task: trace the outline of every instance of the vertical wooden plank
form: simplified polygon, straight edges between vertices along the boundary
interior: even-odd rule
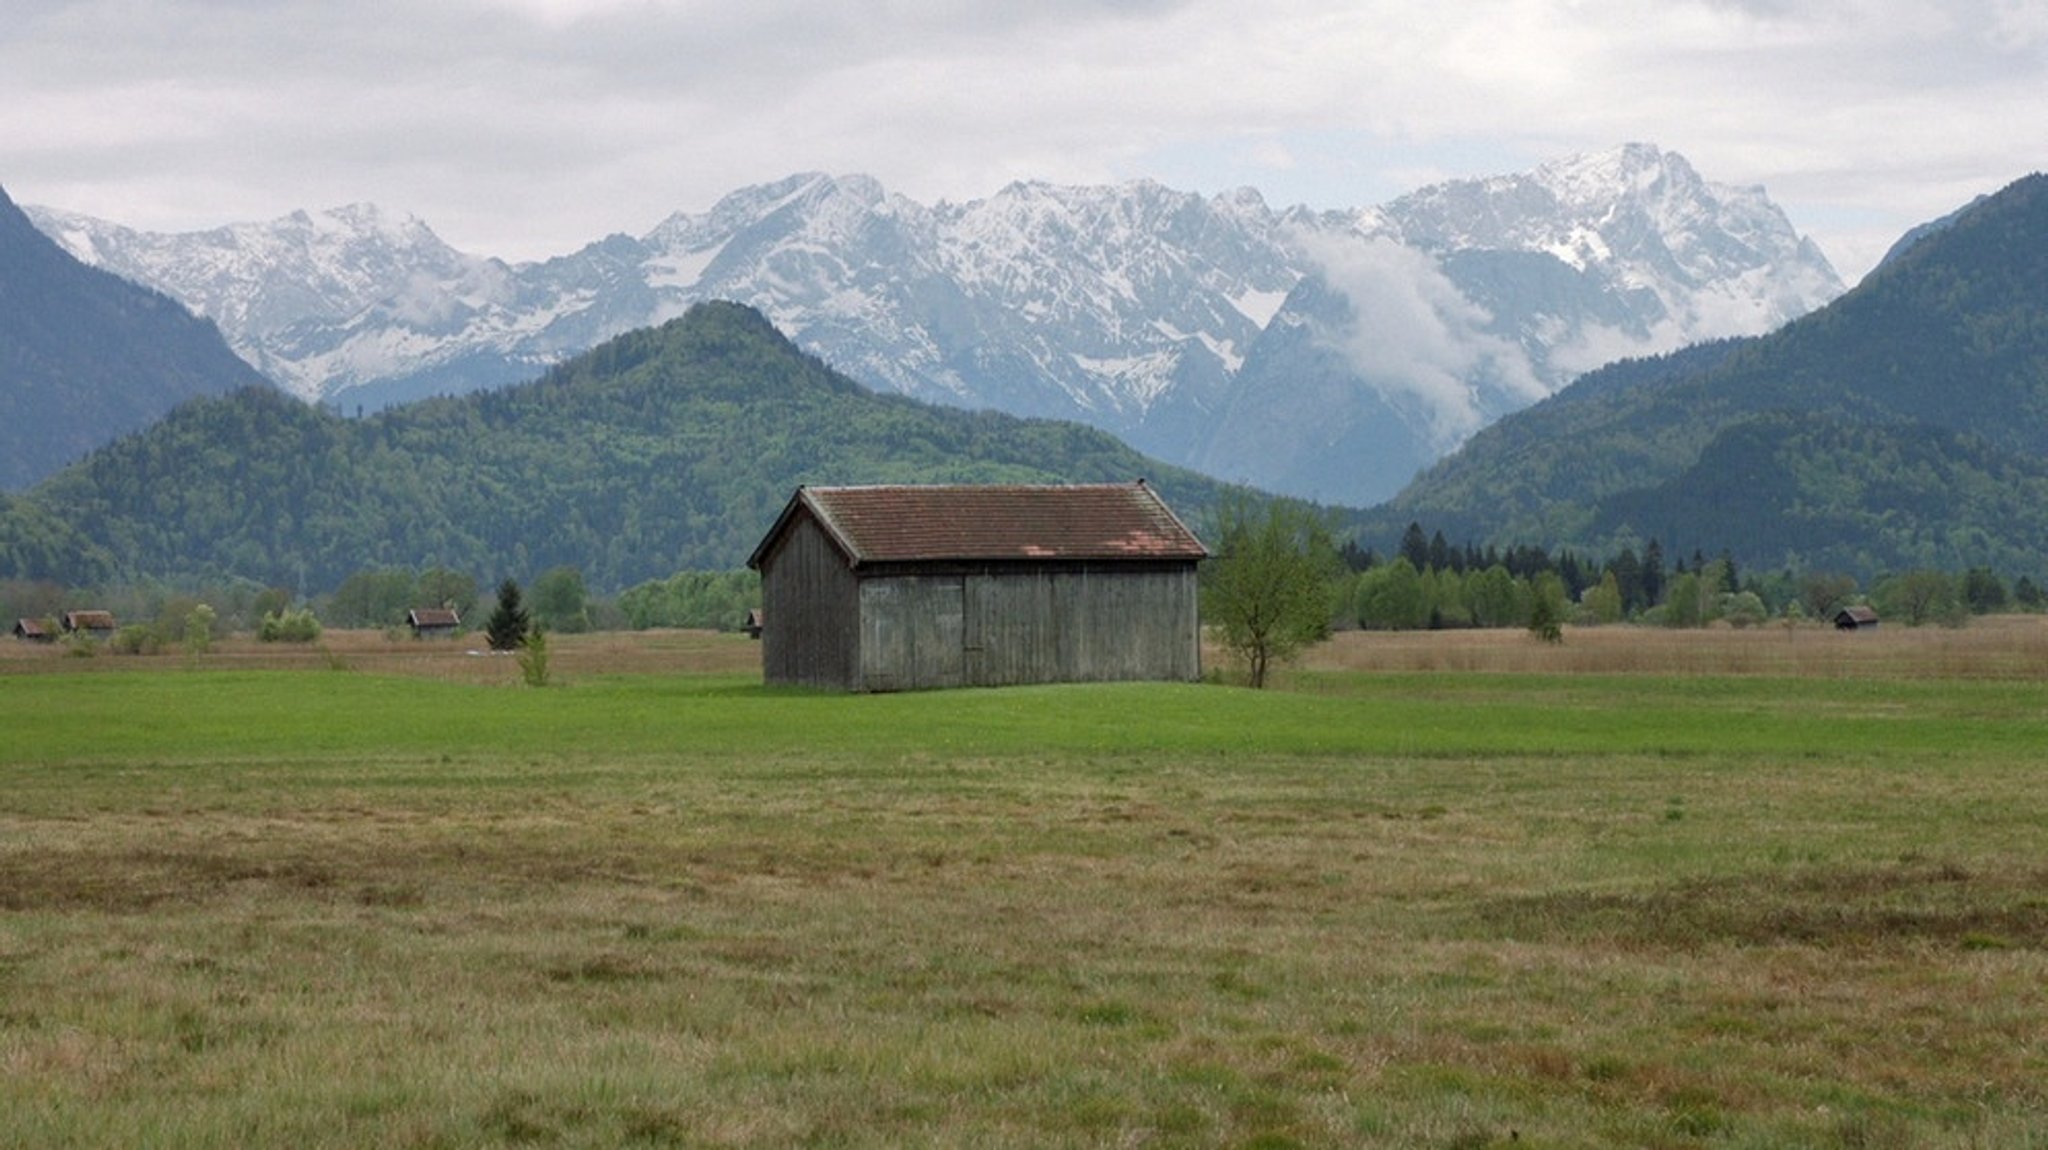
[[[864,580],[860,592],[860,661],[862,690],[884,691],[963,686],[963,580],[959,577],[894,576]]]
[[[785,531],[784,540],[763,561],[763,678],[770,684],[810,686],[844,690],[857,688],[854,648],[857,604],[855,578],[836,548],[808,516],[799,516]]]

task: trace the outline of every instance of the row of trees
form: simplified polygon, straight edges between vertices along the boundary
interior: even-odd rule
[[[1215,556],[1203,575],[1203,614],[1259,687],[1273,667],[1340,626],[1384,630],[1514,627],[1556,642],[1563,624],[1600,625],[1626,622],[1673,627],[1752,626],[1772,619],[1825,621],[1847,605],[1870,603],[1884,617],[1908,626],[1962,624],[1971,614],[2048,609],[2048,595],[2025,575],[2009,586],[1989,568],[1974,568],[1960,575],[1919,569],[1877,579],[1866,592],[1853,577],[1835,573],[1789,571],[1743,579],[1729,556],[1709,560],[1697,552],[1666,570],[1661,546],[1653,539],[1640,557],[1628,548],[1605,562],[1592,562],[1565,550],[1554,556],[1533,548],[1455,548],[1412,523],[1392,560],[1334,542],[1329,524],[1303,506],[1240,500],[1220,505],[1209,532]]]
[[[1393,559],[1384,562],[1368,551],[1346,555],[1353,580],[1346,597],[1358,626],[1379,629],[1510,626],[1524,618],[1532,589],[1554,579],[1578,624],[1632,622],[1681,627],[1701,626],[1723,621],[1738,627],[1788,615],[1825,620],[1845,605],[1867,603],[1910,625],[1960,621],[1973,614],[2048,610],[2048,593],[2025,574],[2009,584],[1988,567],[1974,567],[1959,575],[1923,568],[1882,576],[1863,588],[1853,576],[1827,571],[1742,573],[1728,552],[1710,559],[1697,550],[1666,565],[1664,548],[1653,538],[1639,554],[1629,546],[1602,562],[1563,549],[1554,555],[1527,546],[1501,550],[1449,546],[1440,531],[1431,537],[1411,522]]]

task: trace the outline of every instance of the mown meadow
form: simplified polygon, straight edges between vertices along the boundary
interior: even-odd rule
[[[563,638],[556,686],[528,689],[505,661],[370,636],[293,658],[233,645],[199,657],[0,657],[0,1144],[47,1146],[2048,1146],[2048,634],[2019,620],[1927,634],[1573,632],[1555,649],[1520,636],[1341,637],[1263,693],[1219,684],[1076,686],[851,698],[764,689],[746,639],[671,635]]]

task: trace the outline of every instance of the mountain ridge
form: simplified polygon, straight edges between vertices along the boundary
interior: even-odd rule
[[[1319,456],[1300,478],[1237,444],[1224,413],[1256,406],[1285,433],[1377,417],[1388,390],[1411,386],[1413,371],[1343,357],[1331,413],[1264,399],[1239,376],[1302,282],[1322,273],[1342,294],[1356,286],[1325,274],[1339,252],[1393,244],[1429,283],[1445,341],[1492,354],[1513,386],[1474,397],[1440,385],[1417,400],[1442,409],[1418,426],[1393,425],[1404,458],[1428,463],[1474,428],[1620,353],[1662,350],[1697,338],[1763,331],[1841,291],[1831,267],[1760,192],[1706,183],[1677,154],[1635,144],[1516,176],[1443,184],[1376,208],[1329,212],[1273,208],[1250,189],[1205,196],[1142,180],[1086,188],[1020,180],[983,199],[920,205],[869,177],[803,173],[730,193],[703,213],[674,212],[641,236],[615,234],[555,259],[515,265],[454,251],[418,221],[360,207],[178,237],[140,237],[76,215],[38,208],[40,222],[74,249],[224,317],[236,346],[298,394],[372,408],[436,392],[502,386],[622,331],[666,320],[702,298],[729,298],[754,306],[801,345],[874,388],[943,403],[1088,422],[1172,463],[1218,468],[1234,479],[1353,504],[1392,494],[1393,487],[1367,489],[1341,456]],[[1308,327],[1318,341],[1366,353],[1356,307],[1336,308]],[[322,284],[323,301],[290,315],[294,290]],[[291,256],[252,263],[270,244],[298,245]],[[1600,230],[1608,216],[1634,230]],[[1539,263],[1550,283],[1531,287]]]
[[[51,240],[0,189],[0,490],[19,490],[114,436],[142,427],[187,397],[264,384],[260,376],[230,350],[213,324],[192,315],[172,297],[78,262]]]
[[[573,565],[596,588],[612,591],[684,570],[737,568],[799,483],[1100,482],[1145,478],[1186,515],[1197,515],[1222,492],[1214,481],[1147,459],[1099,430],[945,407],[870,391],[789,343],[757,310],[708,302],[659,327],[628,332],[515,387],[419,402],[360,419],[345,418],[264,387],[184,403],[155,425],[111,443],[0,508],[0,578],[50,579],[77,586],[112,580],[241,579],[307,593],[330,589],[355,571],[383,566],[447,566],[491,580]]]
[[[1382,509],[1374,530],[1383,537],[1396,521],[1425,520],[1462,535],[1607,549],[1649,536],[1768,563],[1830,564],[1862,575],[1897,567],[2037,566],[2048,552],[2048,513],[2013,492],[2048,493],[2048,176],[2026,176],[1929,229],[1836,302],[1769,334],[1603,369],[1478,433]],[[1704,492],[1717,492],[1740,512],[1714,511]]]

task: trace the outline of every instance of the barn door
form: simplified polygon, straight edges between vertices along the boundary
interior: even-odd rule
[[[861,659],[863,689],[881,691],[957,686],[962,684],[963,593],[960,578],[910,577],[867,581],[861,588]]]

